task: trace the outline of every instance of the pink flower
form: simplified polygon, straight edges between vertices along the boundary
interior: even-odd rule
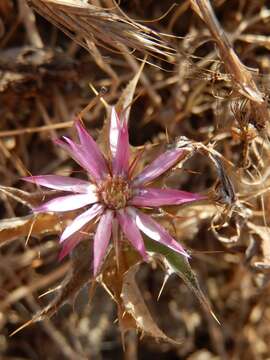
[[[56,140],[57,144],[66,151],[79,164],[87,171],[90,181],[55,175],[46,175],[26,177],[24,180],[49,188],[68,192],[68,195],[58,197],[43,204],[33,211],[38,212],[63,212],[88,207],[67,226],[61,236],[60,241],[63,245],[60,258],[65,256],[84,238],[87,225],[97,219],[99,220],[94,238],[93,250],[94,258],[93,262],[94,276],[98,273],[108,247],[111,238],[114,232],[113,227],[120,225],[123,233],[127,239],[143,258],[147,260],[147,254],[141,232],[156,241],[187,257],[189,256],[182,247],[168,232],[140,208],[153,208],[168,205],[176,205],[203,199],[201,195],[174,189],[162,189],[148,186],[152,181],[176,164],[183,153],[183,149],[170,149],[161,154],[138,175],[132,179],[131,174],[133,166],[130,162],[128,127],[125,119],[120,119],[113,107],[111,117],[109,141],[110,145],[110,154],[106,159],[91,136],[82,125],[81,121],[76,120],[75,124],[79,139],[79,145],[66,137],[61,140]]]

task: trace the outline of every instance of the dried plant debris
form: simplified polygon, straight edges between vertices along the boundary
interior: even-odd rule
[[[131,314],[134,319],[135,319],[137,328],[141,330],[143,335],[149,335],[158,340],[161,340],[175,344],[178,344],[176,342],[166,336],[162,330],[156,324],[147,308],[141,293],[136,282],[135,276],[138,269],[138,265],[134,265],[136,266],[130,268],[125,275],[123,281],[123,286],[122,290],[121,297],[123,301],[124,308],[127,313]]]
[[[118,16],[117,11],[119,8],[117,3],[111,3],[115,5],[111,8],[104,8],[96,6],[87,1],[79,0],[29,0],[29,5],[39,13],[56,25],[69,36],[74,39],[81,45],[89,50],[89,43],[94,42],[95,45],[116,51],[120,51],[122,44],[131,50],[136,49],[164,59],[170,61],[174,60],[176,54],[175,50],[163,41],[158,33],[134,21],[122,12]]]
[[[267,1],[231,1],[186,0],[181,2],[142,0],[126,1],[101,0],[0,0],[0,227],[0,359],[107,359],[124,357],[128,359],[239,359],[268,360],[270,349],[269,313],[270,269],[269,224],[270,153],[269,130],[269,6]],[[87,217],[93,198],[103,210],[91,220]],[[106,182],[99,172],[105,163]],[[61,201],[69,196],[76,196],[68,204]],[[66,238],[67,229],[75,229],[73,235]],[[188,194],[194,201],[183,201],[183,196]]]
[[[267,106],[266,95],[259,90],[253,77],[251,70],[246,67],[241,61],[234,50],[227,36],[224,31],[220,26],[212,8],[211,4],[209,0],[191,0],[191,4],[200,17],[205,21],[218,47],[221,58],[227,71],[234,83],[237,91],[251,102],[247,102],[247,106],[250,106],[252,113],[248,122],[252,122],[258,130],[264,129],[269,116]]]
[[[14,335],[18,332],[23,330],[26,327],[36,322],[48,319],[59,311],[60,308],[66,303],[74,304],[78,292],[82,290],[90,281],[89,260],[90,253],[91,249],[90,250],[89,242],[85,242],[80,244],[73,254],[71,267],[62,282],[55,290],[57,294],[51,302],[43,309],[39,311],[34,315],[32,319],[27,322],[17,329],[15,331],[12,335]]]

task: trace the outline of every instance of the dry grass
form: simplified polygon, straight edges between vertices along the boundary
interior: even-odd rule
[[[1,247],[0,260],[0,351],[2,359],[109,359],[113,358],[144,359],[268,359],[270,351],[270,295],[269,165],[270,159],[268,92],[270,16],[266,1],[226,0],[212,2],[196,0],[179,2],[175,7],[172,1],[135,0],[118,4],[110,0],[77,1],[73,0],[30,0],[28,8],[24,0],[1,0],[0,5],[0,186],[0,241]],[[114,321],[117,315],[115,305],[100,287],[88,306],[89,292],[86,286],[72,303],[63,307],[51,318],[31,325],[12,337],[8,336],[53,300],[63,279],[62,288],[69,292],[71,280],[81,287],[90,281],[75,272],[81,252],[75,252],[72,259],[58,263],[58,234],[70,218],[48,215],[35,219],[31,214],[31,208],[45,196],[52,196],[31,185],[23,183],[20,178],[29,174],[71,174],[81,170],[51,143],[51,138],[64,134],[73,136],[72,119],[87,106],[90,110],[83,113],[85,124],[97,139],[107,114],[103,103],[113,104],[117,102],[124,88],[140,69],[141,60],[148,56],[137,87],[130,117],[130,135],[133,146],[144,146],[149,159],[155,155],[157,143],[180,146],[187,136],[189,153],[181,169],[177,169],[165,180],[172,186],[207,194],[210,200],[197,206],[169,210],[161,220],[167,223],[192,254],[192,265],[222,325],[217,324],[209,314],[205,313],[192,293],[175,276],[169,279],[158,302],[157,298],[163,281],[161,270],[143,266],[138,275],[141,290],[154,318],[166,334],[174,339],[184,339],[183,344],[156,342],[147,336],[140,342],[133,332],[126,336],[126,353],[122,353],[121,335]],[[68,296],[71,301],[79,289],[73,286]],[[53,303],[56,307],[66,301],[60,297]],[[96,97],[89,84],[101,95]],[[81,261],[82,270],[88,266]]]

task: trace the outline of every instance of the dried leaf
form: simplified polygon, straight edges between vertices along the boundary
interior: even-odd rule
[[[175,344],[179,344],[179,343],[168,337],[163,332],[158,326],[155,322],[148,309],[146,305],[139,289],[137,285],[135,277],[137,272],[139,268],[139,264],[136,264],[129,269],[124,276],[123,282],[123,286],[121,296],[126,311],[135,319],[137,327],[141,330],[143,334],[145,333],[157,339],[163,340]]]
[[[269,239],[270,231],[268,227],[264,226],[259,226],[250,222],[249,221],[248,226],[254,233],[254,234],[258,235],[261,240],[261,244],[260,244],[262,255],[262,260],[260,261],[255,261],[254,266],[260,270],[269,270],[270,268],[270,243]]]
[[[9,241],[18,239],[20,237],[25,237],[31,235],[39,235],[49,233],[59,233],[62,228],[59,222],[59,217],[53,214],[49,213],[45,213],[36,215],[32,214],[24,217],[21,217],[6,219],[0,221],[0,246]]]
[[[219,50],[220,56],[228,73],[231,75],[235,89],[240,95],[244,96],[247,101],[247,107],[250,108],[250,116],[248,121],[255,126],[258,131],[264,129],[268,120],[268,105],[265,99],[265,94],[260,91],[256,84],[252,71],[243,64],[236,53],[227,35],[220,25],[209,0],[190,0],[193,10],[201,17],[208,27]]]

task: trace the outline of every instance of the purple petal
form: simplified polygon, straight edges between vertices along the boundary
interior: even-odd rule
[[[129,161],[129,139],[127,122],[124,119],[122,124],[120,130],[117,143],[115,158],[113,160],[113,173],[116,174],[121,175],[125,175],[128,173]]]
[[[100,179],[103,176],[108,173],[108,170],[106,162],[97,144],[92,137],[87,131],[82,124],[83,123],[79,120],[75,120],[75,125],[77,130],[81,145],[86,157],[87,163],[96,165],[95,166],[97,171],[98,171]]]
[[[76,233],[65,241],[62,246],[61,250],[59,254],[59,261],[60,261],[74,249],[77,245],[77,244],[87,235],[82,232],[78,232]]]
[[[149,216],[133,208],[128,207],[128,211],[135,221],[139,229],[149,237],[154,240],[158,242],[187,257],[189,256],[181,245],[161,226],[156,222]]]
[[[147,254],[145,248],[143,239],[139,230],[133,218],[132,218],[127,214],[125,210],[119,210],[117,214],[117,218],[119,222],[123,232],[126,236],[127,238],[134,247],[141,255],[146,261],[147,259]]]
[[[21,178],[25,181],[26,181],[39,185],[49,188],[58,190],[69,191],[77,193],[87,193],[93,191],[94,187],[94,186],[87,181],[86,181],[79,179],[64,176],[54,175],[41,175],[37,176],[33,176]]]
[[[95,204],[89,209],[81,214],[73,220],[71,224],[67,226],[62,234],[60,239],[60,243],[64,241],[78,231],[85,225],[97,216],[101,214],[103,210],[103,206],[99,204]]]
[[[120,127],[120,120],[116,112],[115,107],[112,107],[111,111],[110,124],[110,131],[109,135],[111,154],[112,152],[112,156],[114,159],[116,152],[118,139],[119,135]]]
[[[78,209],[87,205],[95,203],[98,199],[94,192],[91,194],[80,194],[70,195],[59,197],[56,198],[45,203],[38,207],[33,209],[35,213],[36,212],[64,212],[73,210]]]
[[[157,207],[167,205],[179,205],[185,203],[194,201],[204,199],[205,197],[199,194],[192,193],[190,192],[182,191],[175,189],[168,189],[148,188],[143,189],[136,189],[135,195],[129,202],[128,204],[143,207]]]
[[[168,150],[164,153],[160,155],[151,163],[146,167],[143,170],[140,174],[135,177],[133,181],[133,185],[136,186],[147,183],[153,180],[172,167],[179,159],[179,157],[184,153],[183,149],[174,149],[172,150]]]
[[[108,247],[111,236],[112,227],[113,215],[113,211],[109,210],[107,210],[101,217],[98,225],[96,231],[94,238],[94,276],[96,276],[100,268],[100,266],[105,255]]]

